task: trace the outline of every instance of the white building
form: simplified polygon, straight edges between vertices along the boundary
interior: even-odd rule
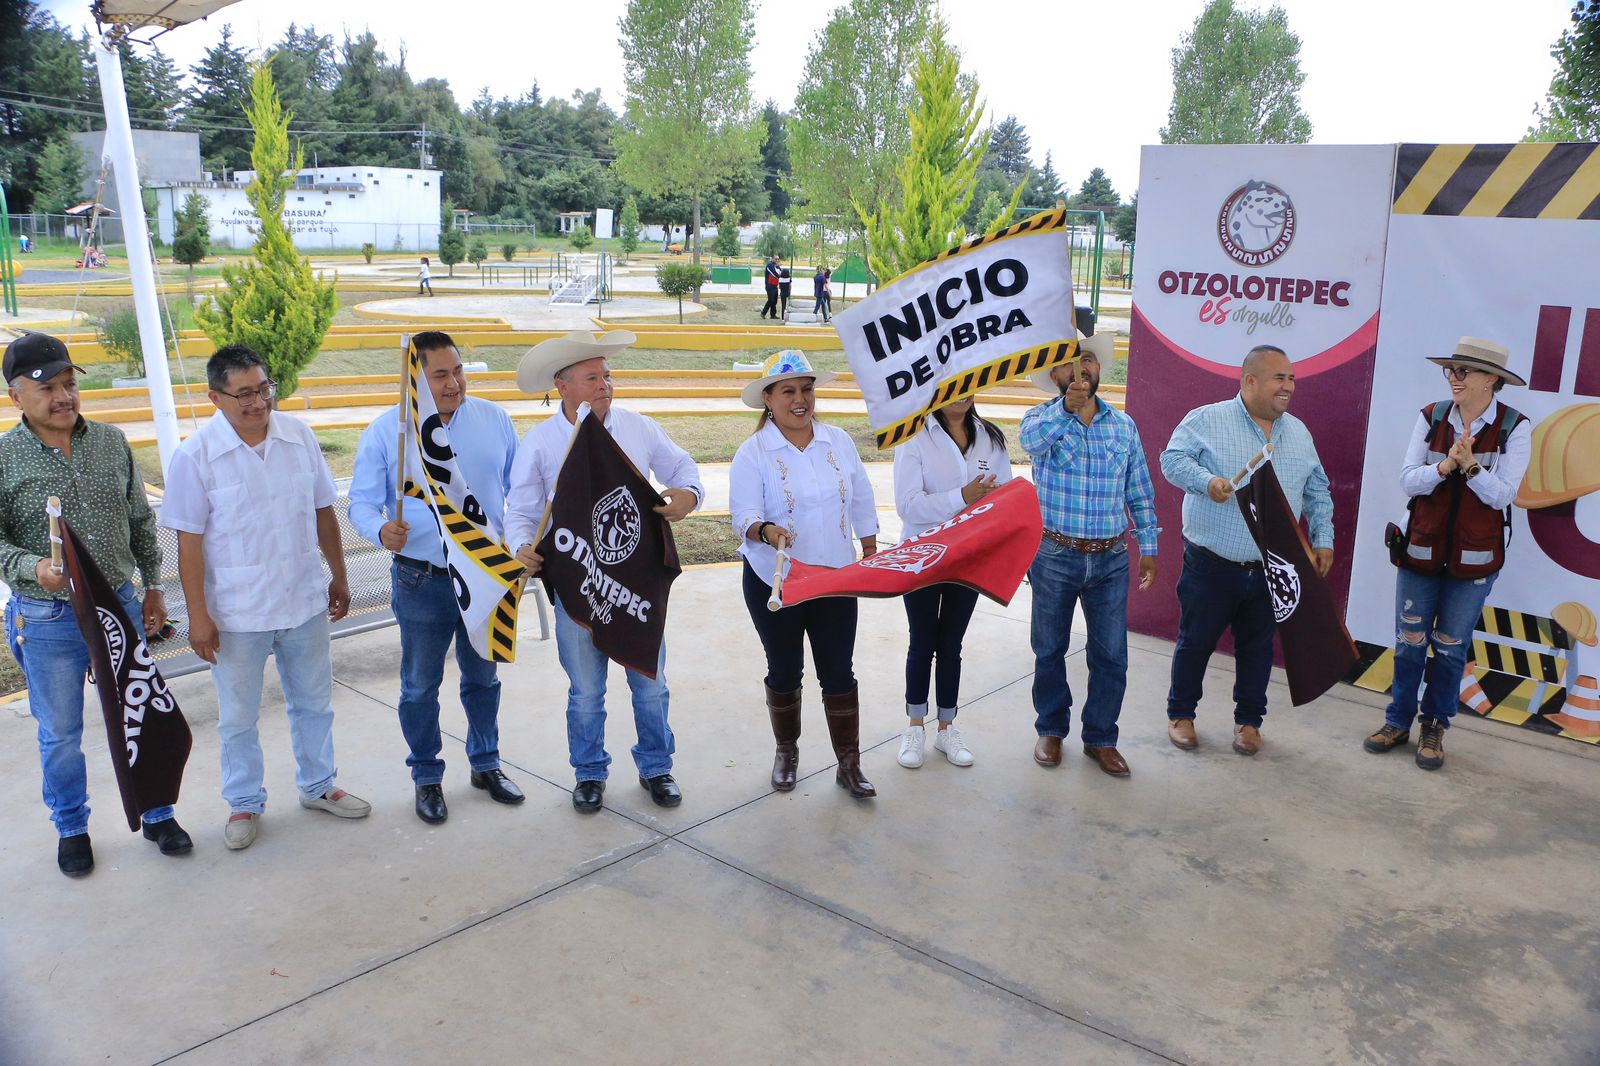
[[[331,166],[302,169],[286,198],[283,215],[298,250],[309,252],[359,248],[371,242],[380,253],[436,250],[440,229],[440,171],[368,166]],[[163,243],[173,241],[174,219],[190,192],[207,198],[212,246],[220,248],[244,248],[253,244],[256,214],[244,192],[254,172],[238,170],[229,181],[189,181],[152,183],[158,198],[158,234]]]

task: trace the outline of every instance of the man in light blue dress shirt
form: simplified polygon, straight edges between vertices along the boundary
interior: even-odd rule
[[[1286,412],[1295,387],[1292,363],[1281,349],[1264,344],[1249,351],[1242,366],[1238,396],[1194,409],[1180,422],[1159,461],[1164,477],[1183,492],[1184,563],[1177,589],[1181,611],[1168,701],[1169,739],[1183,751],[1198,747],[1194,724],[1205,668],[1224,631],[1233,630],[1236,668],[1233,750],[1252,756],[1261,748],[1260,728],[1267,709],[1266,691],[1272,667],[1275,621],[1260,554],[1233,496],[1233,478],[1270,442],[1275,472],[1296,518],[1305,513],[1317,571],[1325,575],[1333,564],[1333,508],[1328,481],[1305,423]]]
[[[525,796],[500,769],[497,722],[501,688],[494,664],[476,654],[460,616],[440,534],[426,502],[407,498],[395,507],[399,406],[383,412],[363,433],[359,443],[349,495],[349,518],[358,533],[396,554],[392,568],[392,605],[400,629],[402,650],[399,719],[408,747],[419,818],[431,824],[443,822],[448,814],[442,788],[445,764],[441,757],[438,693],[452,639],[460,672],[460,698],[467,718],[466,749],[473,787],[487,791],[494,801],[509,804],[521,803]],[[500,521],[518,440],[510,417],[494,403],[469,396],[461,360],[452,339],[445,333],[427,330],[412,340],[423,359],[423,371],[460,469],[485,513]]]

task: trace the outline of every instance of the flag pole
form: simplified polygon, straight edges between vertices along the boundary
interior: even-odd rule
[[[578,431],[585,417],[593,409],[585,402],[579,404],[569,438],[563,453],[561,462],[557,466],[557,476],[564,465],[576,441]],[[546,504],[532,543],[536,546],[541,542],[550,522],[553,511],[554,498],[553,493]],[[560,407],[558,413],[564,412],[564,407]]]
[[[59,497],[51,495],[47,498],[46,511],[49,522],[50,557],[53,573],[60,575],[63,571],[63,560],[62,537],[60,525],[61,506]]]
[[[783,607],[781,596],[783,582],[789,560],[788,554],[780,548],[776,554],[776,565],[769,598],[767,604],[769,611],[776,612]]]
[[[391,517],[395,521],[401,521],[405,494],[405,473],[407,462],[407,440],[410,421],[409,396],[410,390],[411,336],[402,334],[401,340],[400,399],[398,409],[398,420],[397,463],[395,507]]]
[[[1264,462],[1269,459],[1273,451],[1274,446],[1269,442],[1249,460],[1246,464],[1231,481],[1232,486],[1236,489]]]

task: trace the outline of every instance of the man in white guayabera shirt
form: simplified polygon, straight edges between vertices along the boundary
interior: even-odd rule
[[[370,804],[335,786],[330,625],[348,612],[349,592],[335,509],[336,489],[312,428],[300,420],[272,411],[276,390],[258,353],[237,344],[220,349],[207,363],[209,395],[218,412],[172,456],[159,522],[179,534],[179,567],[195,654],[211,664],[218,695],[222,794],[231,809],[223,837],[228,849],[245,849],[255,840],[267,797],[258,723],[266,658],[273,655],[284,693],[300,805],[349,819],[368,816]],[[323,576],[324,560],[333,577]]]

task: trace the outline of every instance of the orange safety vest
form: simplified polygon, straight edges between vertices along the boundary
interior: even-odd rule
[[[1477,579],[1497,572],[1504,566],[1511,512],[1492,509],[1467,487],[1465,475],[1458,471],[1447,477],[1430,494],[1411,498],[1404,553],[1398,558],[1399,566],[1424,576],[1444,575],[1458,579]],[[1496,416],[1474,440],[1474,460],[1487,469],[1495,455],[1505,452],[1505,443],[1525,416],[1501,402]],[[1448,417],[1453,401],[1439,401],[1421,410],[1429,426],[1427,462],[1436,465],[1446,459],[1456,436]]]

